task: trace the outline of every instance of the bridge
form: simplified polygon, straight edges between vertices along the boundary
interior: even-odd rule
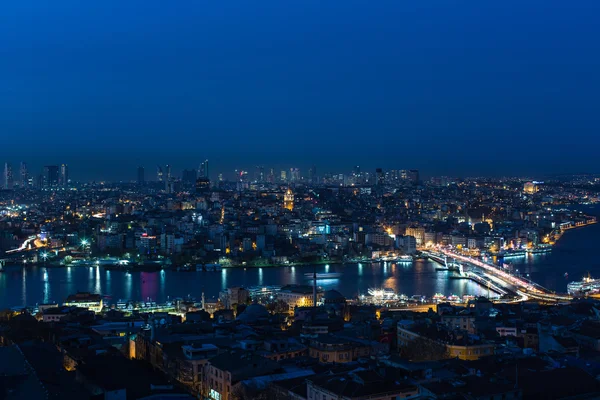
[[[526,278],[513,275],[493,264],[485,262],[444,249],[438,249],[441,253],[447,256],[452,257],[469,265],[476,274],[494,283],[505,290],[516,293],[519,297],[518,301],[525,301],[531,299],[554,302],[573,300],[571,296],[564,294],[557,294]]]

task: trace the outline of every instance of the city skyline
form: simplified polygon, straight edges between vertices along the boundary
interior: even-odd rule
[[[52,165],[44,164],[41,168],[33,167],[26,161],[22,161],[15,163],[8,161],[2,163],[2,176],[0,184],[3,189],[10,189],[14,187],[33,186],[44,186],[43,178],[48,176],[48,167],[57,168],[58,177],[55,186],[65,187],[66,183],[77,182],[166,182],[170,180],[188,182],[194,181],[198,178],[207,178],[215,182],[220,180],[233,181],[240,180],[239,174],[243,172],[243,180],[249,182],[269,182],[273,183],[290,182],[321,183],[324,177],[334,177],[338,175],[348,178],[358,174],[365,178],[371,178],[371,183],[375,184],[380,174],[405,174],[416,171],[419,180],[441,177],[460,179],[465,178],[486,177],[490,178],[513,177],[520,177],[525,179],[548,178],[563,176],[588,175],[598,175],[589,171],[529,174],[525,173],[505,174],[477,174],[455,175],[446,173],[436,174],[424,174],[422,170],[414,168],[398,167],[387,169],[378,167],[374,168],[364,167],[360,165],[341,165],[331,170],[324,170],[315,164],[302,168],[295,166],[274,166],[267,164],[263,164],[229,170],[214,170],[212,166],[207,173],[209,160],[205,159],[195,168],[191,166],[176,167],[172,164],[163,164],[157,163],[139,164],[132,170],[123,171],[124,178],[109,179],[105,178],[89,179],[81,178],[81,174],[75,173],[76,178],[72,179],[71,168],[70,164],[62,163]]]

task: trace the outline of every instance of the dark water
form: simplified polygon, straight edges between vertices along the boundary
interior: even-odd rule
[[[208,298],[216,297],[223,288],[234,286],[280,285],[292,283],[311,283],[304,275],[312,272],[314,267],[299,267],[228,269],[218,272],[180,272],[172,271],[127,273],[105,270],[100,267],[79,267],[57,268],[31,267],[25,269],[19,266],[5,268],[4,272],[0,274],[0,308],[20,306],[52,301],[63,302],[68,295],[80,291],[87,291],[111,295],[114,302],[120,299],[140,300],[150,298],[160,302],[164,301],[169,297],[184,297],[189,295],[199,299],[203,290]],[[342,272],[341,278],[319,280],[318,284],[325,289],[336,289],[349,298],[361,293],[365,293],[369,287],[385,287],[409,295],[419,294],[431,296],[436,293],[463,295],[464,294],[486,294],[488,291],[469,281],[447,279],[447,272],[435,272],[436,263],[416,261],[414,263],[382,264],[357,264],[322,266],[317,267],[317,272]]]
[[[593,278],[600,278],[600,224],[595,224],[590,226],[566,231],[550,253],[507,259],[520,273],[529,274],[531,279],[545,287],[560,292],[566,292],[567,283],[578,280],[589,273]],[[564,277],[565,273],[568,273],[568,277]]]

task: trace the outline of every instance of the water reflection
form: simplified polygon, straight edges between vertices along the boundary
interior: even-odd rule
[[[26,305],[27,303],[27,268],[23,268],[22,277],[22,301],[21,305]]]
[[[47,268],[43,268],[43,277],[44,287],[43,291],[44,295],[43,302],[46,303],[50,303],[50,288],[48,272]]]
[[[124,294],[123,299],[136,300],[142,300],[140,299],[134,299],[132,296],[132,274],[127,272],[125,272],[124,289]]]
[[[48,300],[63,301],[70,294],[80,291],[90,291],[112,296],[113,301],[122,300],[141,300],[149,297],[159,302],[166,301],[167,297],[184,297],[189,294],[198,299],[205,290],[207,299],[215,298],[221,289],[233,286],[284,285],[292,283],[310,284],[314,266],[301,266],[274,268],[223,269],[219,272],[181,272],[166,270],[154,273],[143,272],[102,271],[101,267],[95,268],[71,266],[71,267],[47,269],[48,279],[44,278],[43,268],[14,269],[12,273],[3,273],[0,278],[5,289],[0,297],[0,306],[11,307],[21,305],[31,305]],[[436,272],[432,264],[417,261],[414,265],[394,264],[330,264],[328,269],[324,264],[316,267],[318,273],[328,272],[342,274],[339,278],[318,280],[318,285],[326,290],[335,289],[350,299],[372,287],[389,287],[400,293],[408,295],[419,294],[430,296],[438,292],[448,295],[454,293],[458,295],[478,293],[477,285],[470,281],[449,280],[446,273]],[[15,280],[21,279],[20,286]]]
[[[110,270],[106,270],[105,278],[106,282],[106,294],[112,295],[111,284],[111,279]]]
[[[225,268],[223,268],[221,272],[221,283],[220,287],[224,289],[228,287],[227,282],[227,269]]]
[[[102,293],[101,283],[100,272],[100,268],[101,267],[97,266],[95,268],[95,285],[94,292],[100,294]]]

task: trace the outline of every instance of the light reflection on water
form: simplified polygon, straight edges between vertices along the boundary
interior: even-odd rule
[[[137,272],[129,273],[113,270],[104,270],[100,267],[82,267],[48,268],[15,266],[6,268],[0,276],[0,287],[3,291],[0,301],[0,308],[35,304],[41,302],[63,302],[68,295],[80,291],[98,292],[112,297],[111,301],[152,299],[161,302],[169,298],[191,296],[199,300],[203,290],[206,294],[207,299],[215,298],[223,288],[235,286],[280,285],[293,284],[312,284],[305,274],[314,272],[314,266],[302,266],[271,268],[224,269],[216,272],[202,271],[180,272],[168,270],[156,272]],[[336,289],[347,297],[354,297],[372,287],[388,287],[399,293],[410,295],[418,294],[431,296],[437,292],[447,295],[480,294],[485,292],[472,282],[447,279],[446,273],[435,271],[434,264],[420,261],[413,264],[370,264],[366,263],[345,265],[335,264],[316,266],[317,273],[341,273],[340,278],[319,279],[317,284],[325,290]]]

